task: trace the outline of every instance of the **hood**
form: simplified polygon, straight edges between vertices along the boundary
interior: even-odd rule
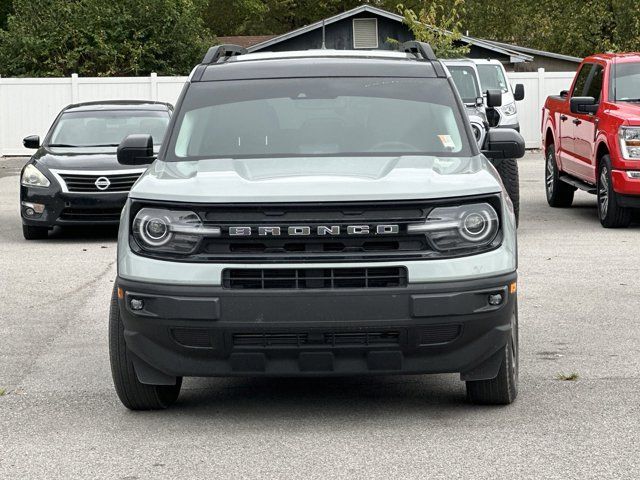
[[[185,202],[226,203],[286,202],[393,200],[442,198],[495,193],[503,190],[495,169],[484,156],[458,158],[425,156],[401,156],[397,157],[314,157],[242,159],[218,159],[176,162],[156,161],[139,180],[130,193],[131,198]]]
[[[125,166],[118,163],[116,153],[116,147],[95,147],[83,149],[73,148],[56,148],[50,147],[46,148],[42,147],[33,157],[36,162],[50,169],[63,170],[117,170],[140,169],[140,166]]]
[[[618,117],[625,122],[626,125],[636,126],[640,126],[640,103],[622,102],[614,103],[609,104],[609,113],[614,115]]]

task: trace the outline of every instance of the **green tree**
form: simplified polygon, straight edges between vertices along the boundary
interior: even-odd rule
[[[201,14],[204,5],[198,0],[14,0],[14,14],[9,17],[6,30],[0,32],[0,73],[5,76],[67,76],[73,72],[83,75],[111,76],[146,75],[153,71],[164,75],[185,74],[199,61],[206,50],[213,42],[213,38],[204,26]]]
[[[12,0],[0,0],[0,29],[5,28],[7,19],[9,15],[12,11]]]
[[[465,56],[469,51],[469,47],[460,43],[462,35],[461,30],[461,16],[464,12],[464,0],[453,0],[450,8],[446,8],[442,3],[435,0],[424,0],[420,6],[417,14],[412,8],[407,8],[402,4],[398,5],[398,9],[403,16],[404,20],[417,40],[426,42],[430,44],[437,56],[444,58],[451,58]]]

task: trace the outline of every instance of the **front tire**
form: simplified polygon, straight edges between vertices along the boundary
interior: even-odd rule
[[[608,228],[623,228],[628,227],[631,222],[632,214],[631,209],[619,206],[617,199],[617,195],[612,186],[611,165],[610,156],[606,155],[601,159],[598,180],[598,189],[597,193],[598,203],[598,213],[600,221],[603,227]]]
[[[125,407],[131,410],[151,410],[164,409],[172,405],[177,399],[181,389],[182,377],[177,377],[175,385],[149,385],[141,383],[137,378],[131,358],[126,346],[124,335],[124,326],[121,319],[117,295],[117,287],[114,286],[111,302],[109,321],[109,348],[111,368],[115,389],[120,400]]]
[[[513,205],[516,222],[517,227],[519,224],[519,211],[520,207],[519,194],[519,173],[517,159],[506,159],[498,164],[496,168],[501,178]]]
[[[511,334],[505,347],[503,347],[503,361],[497,376],[491,380],[468,381],[466,383],[467,398],[473,403],[481,405],[507,405],[512,403],[516,399],[518,391],[519,363],[518,317],[517,306],[512,319]]]
[[[552,144],[547,147],[545,165],[545,186],[547,202],[551,207],[558,208],[566,208],[572,205],[575,192],[575,188],[559,179],[559,171],[556,160],[555,151],[555,146]]]
[[[48,228],[46,227],[33,226],[24,224],[22,224],[23,237],[27,240],[39,240],[48,238]]]

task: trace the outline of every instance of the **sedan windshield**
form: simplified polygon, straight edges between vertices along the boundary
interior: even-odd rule
[[[470,149],[453,93],[445,79],[403,78],[294,78],[192,83],[189,87],[176,122],[176,135],[172,135],[166,159],[176,161],[185,159],[318,156],[359,155],[430,155],[453,156],[470,155]]]
[[[169,113],[165,111],[127,110],[101,110],[97,111],[67,112],[63,113],[55,126],[48,143],[49,147],[111,147],[116,146],[127,136],[133,134],[151,134],[155,145],[161,144],[169,121]]]
[[[482,91],[491,90],[500,90],[505,94],[508,90],[508,84],[506,80],[502,69],[499,65],[485,64],[479,64],[477,67],[479,73]]]
[[[611,84],[611,88],[610,97],[619,101],[625,101],[640,102],[640,62],[634,62],[632,63],[618,63],[611,69],[614,80]]]

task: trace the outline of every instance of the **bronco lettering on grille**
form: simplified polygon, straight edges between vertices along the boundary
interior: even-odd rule
[[[256,231],[259,236],[280,236],[285,235],[293,237],[308,236],[315,234],[319,236],[337,236],[343,233],[356,236],[361,235],[388,235],[399,234],[399,225],[379,224],[381,225],[351,225],[347,226],[331,225],[320,225],[316,227],[305,225],[298,225],[286,227],[274,226],[262,226],[258,227],[244,226],[237,226],[229,227],[229,236],[248,237],[254,235]]]

